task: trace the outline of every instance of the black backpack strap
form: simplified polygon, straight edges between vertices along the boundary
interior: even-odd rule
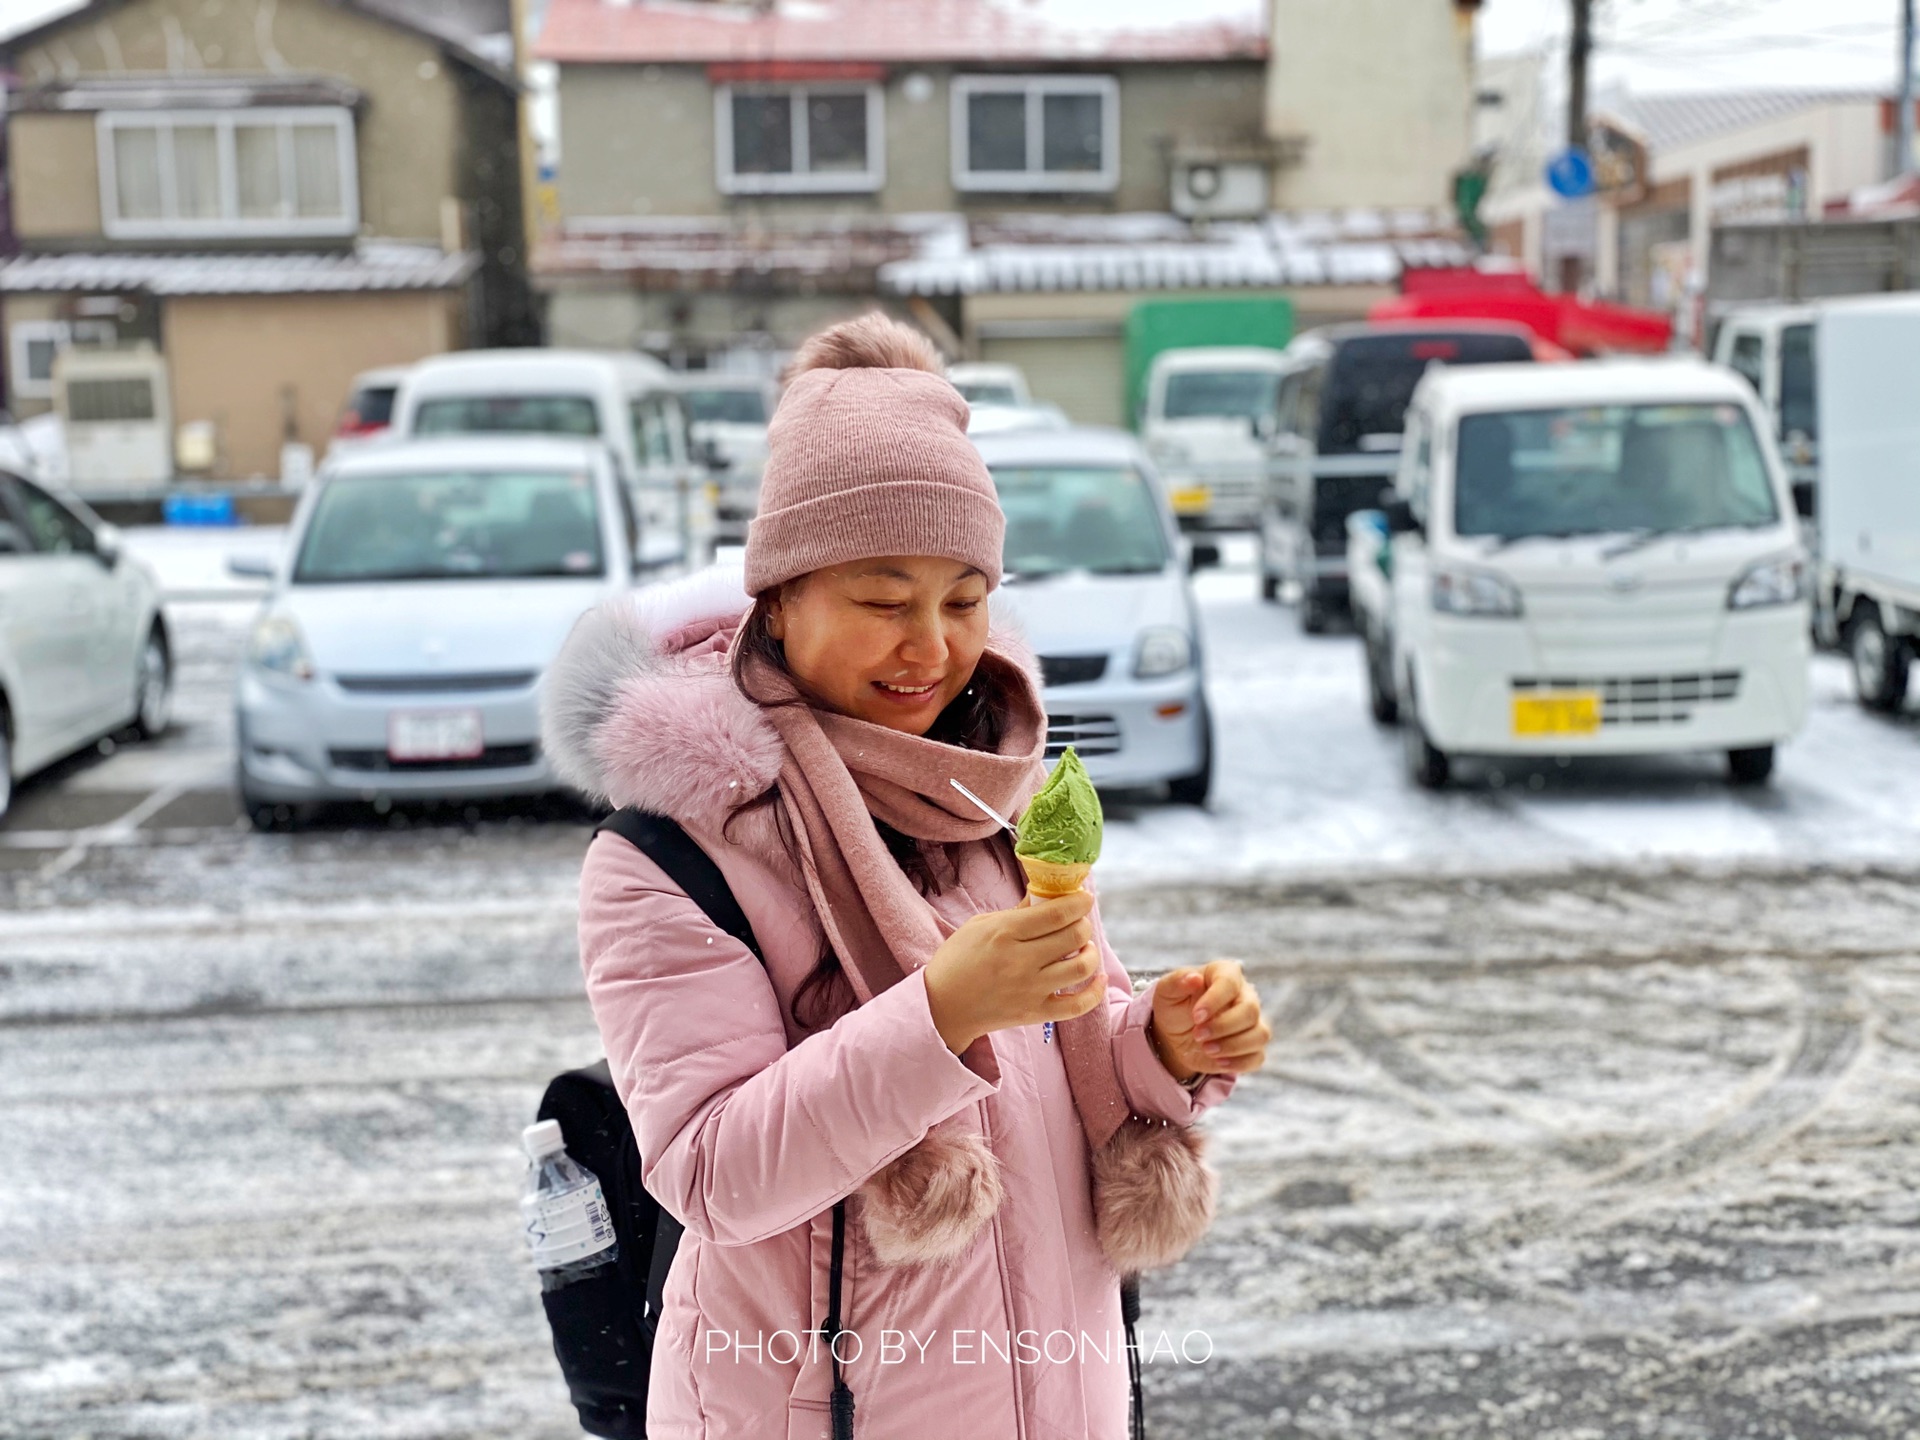
[[[1122,1277],[1120,1290],[1129,1361],[1130,1409],[1129,1440],[1145,1440],[1145,1427],[1141,1368],[1136,1332],[1136,1324],[1140,1315],[1139,1277],[1137,1273]]]
[[[717,926],[747,947],[764,965],[765,956],[744,913],[716,863],[675,820],[627,807],[604,818],[595,829],[613,831],[648,856]],[[831,1398],[833,1440],[853,1440],[853,1394],[844,1382],[837,1353],[832,1353],[840,1330],[846,1211],[844,1201],[834,1205],[828,1316],[824,1328],[833,1362],[834,1383]],[[669,1243],[656,1241],[648,1287],[650,1314],[657,1317],[668,1270],[682,1230],[663,1208],[657,1224],[672,1228]]]
[[[595,831],[608,830],[621,836],[652,859],[716,925],[748,948],[764,963],[765,957],[747,919],[716,863],[673,819],[628,808],[614,812],[600,822]]]

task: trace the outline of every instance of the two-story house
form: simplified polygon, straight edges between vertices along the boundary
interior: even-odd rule
[[[296,0],[222,5],[190,0],[95,0],[5,40],[7,181],[14,255],[0,263],[6,404],[20,417],[48,408],[56,356],[71,345],[153,346],[163,357],[174,425],[212,425],[214,478],[276,477],[286,441],[321,447],[332,431],[354,373],[471,344],[533,343],[537,321],[526,282],[510,0]]]
[[[818,325],[877,300],[917,320],[952,355],[1021,363],[1038,393],[1083,421],[1117,423],[1125,417],[1122,330],[1141,298],[1285,293],[1304,321],[1359,315],[1391,291],[1404,262],[1458,259],[1460,247],[1437,232],[1446,176],[1433,176],[1427,209],[1275,215],[1276,182],[1309,153],[1298,136],[1269,134],[1269,14],[1265,0],[1106,0],[551,0],[535,53],[558,67],[558,218],[535,246],[534,276],[554,343],[646,348],[692,364],[715,363],[742,347],[781,352]],[[1406,0],[1451,22],[1454,0]]]

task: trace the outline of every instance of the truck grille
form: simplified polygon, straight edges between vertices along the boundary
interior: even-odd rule
[[[1104,677],[1109,657],[1103,654],[1090,655],[1060,655],[1039,657],[1044,684],[1050,687],[1054,686],[1090,683]]]
[[[373,675],[335,675],[334,680],[340,688],[354,693],[407,694],[431,694],[521,689],[532,685],[537,677],[536,671],[457,674]]]
[[[1049,716],[1046,752],[1047,759],[1055,759],[1071,744],[1082,757],[1117,755],[1122,749],[1121,733],[1116,719],[1109,715],[1058,714]]]
[[[1626,677],[1521,677],[1511,681],[1513,692],[1574,691],[1598,692],[1602,698],[1602,726],[1685,723],[1699,705],[1731,701],[1738,696],[1741,675],[1737,670]]]
[[[534,764],[538,752],[535,744],[487,746],[479,756],[455,759],[394,762],[382,749],[329,749],[329,762],[336,769],[375,774],[404,774],[449,771],[475,771],[522,768]]]

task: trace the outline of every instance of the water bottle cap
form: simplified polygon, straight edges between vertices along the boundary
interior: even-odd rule
[[[537,1122],[525,1128],[522,1135],[523,1146],[530,1159],[537,1161],[565,1150],[565,1141],[559,1121],[549,1119]]]

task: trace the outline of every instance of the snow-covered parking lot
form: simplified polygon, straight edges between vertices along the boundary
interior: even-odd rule
[[[1146,1334],[1206,1332],[1211,1359],[1147,1366],[1154,1440],[1311,1436],[1845,1437],[1920,1434],[1920,782],[1920,716],[1874,719],[1853,706],[1839,662],[1816,662],[1814,716],[1766,791],[1730,791],[1714,757],[1518,770],[1429,796],[1401,777],[1396,737],[1367,721],[1353,640],[1308,637],[1237,568],[1201,577],[1221,753],[1217,797],[1207,813],[1116,796],[1101,874],[1114,941],[1137,971],[1235,953],[1258,979],[1277,1031],[1269,1065],[1211,1122],[1223,1213],[1202,1250],[1146,1285]],[[573,886],[586,829],[572,808],[335,814],[298,835],[254,835],[233,814],[228,686],[248,617],[244,601],[197,598],[174,606],[181,663],[179,718],[164,743],[71,761],[23,789],[0,846],[0,1432],[0,1436],[563,1436],[575,1433],[517,1231],[518,1136],[549,1073],[599,1053],[573,955]],[[196,545],[167,536],[172,572],[218,582]]]

